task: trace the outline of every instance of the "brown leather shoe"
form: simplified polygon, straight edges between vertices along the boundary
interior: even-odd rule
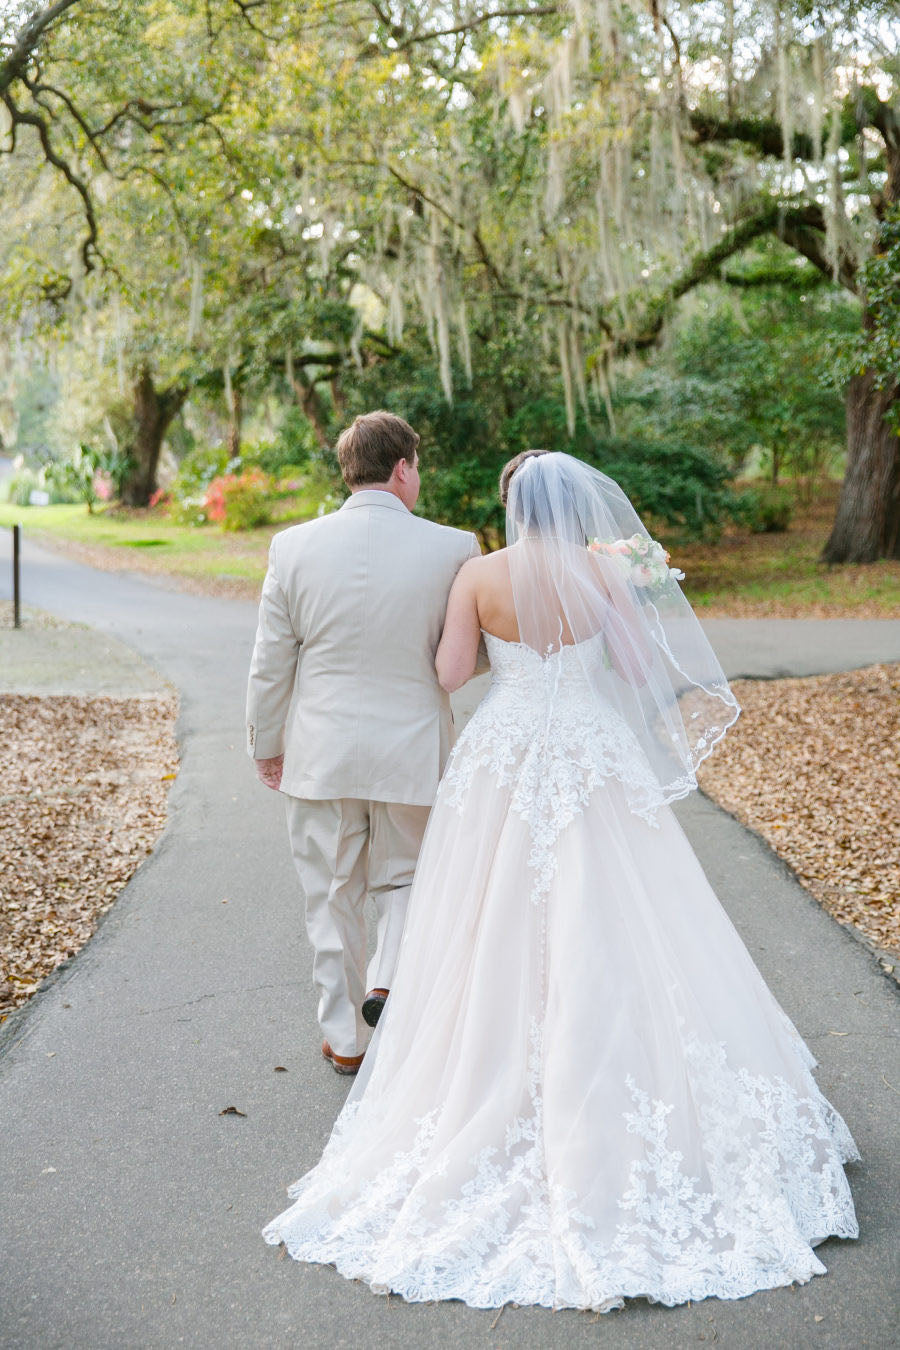
[[[383,1010],[389,993],[388,989],[376,988],[369,992],[362,1004],[361,1011],[364,1020],[371,1028],[376,1026]]]
[[[364,1058],[363,1054],[351,1057],[340,1056],[335,1053],[328,1042],[323,1039],[322,1046],[322,1056],[330,1062],[336,1073],[349,1076],[355,1075],[358,1071]]]

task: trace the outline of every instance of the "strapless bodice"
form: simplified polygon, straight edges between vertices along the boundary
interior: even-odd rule
[[[584,642],[563,646],[544,655],[524,643],[509,641],[482,630],[491,667],[492,684],[497,687],[512,686],[541,702],[550,694],[567,698],[588,698],[591,694],[589,672],[604,661],[604,641],[600,634]]]
[[[553,874],[556,838],[561,830],[582,811],[596,789],[609,779],[617,779],[625,788],[632,810],[653,824],[663,796],[645,756],[621,713],[599,693],[598,668],[605,666],[605,645],[601,636],[542,655],[532,647],[484,633],[491,668],[491,686],[458,740],[440,787],[441,800],[461,808],[479,771],[488,773],[500,788],[510,789],[512,809],[529,820],[534,842],[531,858],[537,877],[533,898],[543,896]]]

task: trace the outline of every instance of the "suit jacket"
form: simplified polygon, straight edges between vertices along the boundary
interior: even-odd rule
[[[337,512],[284,530],[272,539],[247,696],[247,749],[252,758],[268,758],[285,753],[281,790],[292,796],[316,799],[348,797],[421,805],[431,804],[454,737],[449,700],[437,681],[434,664],[450,589],[461,564],[481,552],[474,535],[415,517],[393,493],[367,489],[353,494]]]

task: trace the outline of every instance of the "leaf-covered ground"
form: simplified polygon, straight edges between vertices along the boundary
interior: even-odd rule
[[[0,694],[0,1013],[25,1002],[49,973],[83,946],[94,930],[98,917],[110,906],[142,860],[149,854],[165,823],[167,792],[179,764],[174,734],[176,699],[170,695],[123,698]]]
[[[767,841],[836,920],[854,927],[876,946],[900,959],[900,757],[897,750],[900,727],[900,665],[888,664],[843,674],[774,681],[737,681],[732,685],[744,711],[740,719],[698,774],[702,790]]]

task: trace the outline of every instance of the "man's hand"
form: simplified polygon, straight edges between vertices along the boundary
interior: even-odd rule
[[[276,791],[280,788],[284,759],[284,754],[272,758],[264,759],[256,759],[255,764],[258,777],[263,784]]]

